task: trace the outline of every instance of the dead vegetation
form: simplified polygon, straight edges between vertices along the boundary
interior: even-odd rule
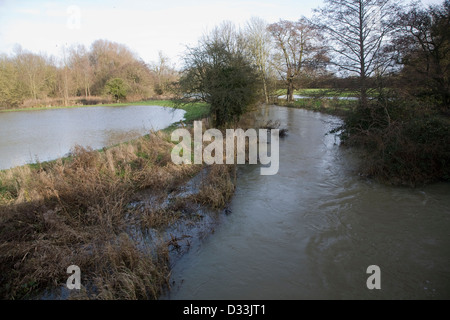
[[[51,162],[14,168],[0,172],[0,298],[5,299],[38,299],[48,292],[56,292],[65,286],[68,276],[66,272],[68,265],[80,266],[82,289],[70,292],[69,299],[156,299],[168,285],[170,273],[169,261],[171,250],[177,249],[179,239],[160,236],[181,219],[191,219],[194,225],[199,218],[198,208],[202,207],[217,211],[226,207],[234,192],[236,181],[236,165],[212,165],[203,170],[204,165],[176,165],[172,163],[170,154],[174,145],[168,133],[154,132],[149,135],[128,143],[97,151],[78,146],[73,149],[69,157]],[[186,193],[178,192],[195,177],[200,179],[195,191]],[[254,124],[254,119],[244,118],[241,129]]]
[[[156,299],[169,278],[168,256],[168,244],[160,239],[151,239],[150,243],[142,240],[142,235],[150,228],[162,229],[175,221],[182,202],[178,203],[178,212],[173,206],[163,209],[154,207],[143,210],[138,206],[129,206],[136,199],[137,191],[142,190],[162,200],[173,190],[199,172],[201,165],[176,165],[171,162],[170,154],[173,146],[169,135],[159,132],[100,152],[76,146],[69,158],[32,166],[23,166],[0,172],[0,296],[4,299],[19,299],[38,298],[43,291],[63,286],[69,275],[65,272],[68,266],[75,264],[82,270],[82,290],[70,298],[80,299]],[[206,186],[199,198],[217,208],[230,198],[231,185],[224,169],[213,169],[206,179]],[[208,198],[206,194],[213,191],[224,195]],[[222,193],[220,179],[227,180],[222,185],[227,189]]]
[[[224,208],[231,198],[235,189],[235,183],[234,178],[236,175],[236,165],[227,165],[223,164],[221,165],[214,165],[208,173],[203,184],[201,185],[200,190],[197,194],[193,195],[193,200],[201,204],[208,206],[214,209]]]

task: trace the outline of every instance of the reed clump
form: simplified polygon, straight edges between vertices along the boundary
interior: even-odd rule
[[[231,165],[222,164],[218,165],[214,165],[209,171],[204,179],[199,192],[193,196],[193,200],[202,205],[208,206],[214,209],[224,208],[231,198],[235,190],[235,183],[234,178],[236,175],[236,165]]]

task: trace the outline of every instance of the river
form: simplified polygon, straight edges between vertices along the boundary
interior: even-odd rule
[[[159,130],[183,119],[185,111],[158,106],[133,105],[135,106],[120,106],[110,107],[102,106],[28,111],[6,112],[0,114],[0,170],[35,162],[52,160],[67,155],[75,145],[98,149],[134,139],[148,133],[152,130]]]
[[[213,233],[175,262],[172,272],[172,289],[162,299],[432,299],[450,299],[450,184],[440,183],[418,188],[393,187],[379,184],[358,175],[358,158],[354,151],[339,146],[339,140],[326,132],[341,122],[335,117],[304,110],[271,106],[260,113],[271,119],[280,120],[281,126],[289,129],[288,137],[280,139],[280,166],[278,174],[264,177],[256,165],[243,166],[239,170],[236,192],[229,206],[230,215],[222,215]],[[367,268],[373,265],[379,266],[381,289],[370,290],[366,283],[369,276]]]

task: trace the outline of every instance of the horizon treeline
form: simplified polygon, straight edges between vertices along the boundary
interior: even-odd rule
[[[0,107],[31,107],[39,105],[58,105],[67,106],[73,104],[94,104],[108,101],[114,97],[114,90],[120,90],[128,100],[133,101],[148,99],[156,95],[164,95],[169,83],[177,79],[177,72],[163,52],[159,51],[159,58],[157,62],[146,63],[135,53],[123,44],[101,39],[93,42],[89,48],[78,44],[63,49],[60,58],[41,53],[34,53],[16,46],[13,55],[0,54]],[[122,88],[114,88],[118,83]]]
[[[312,18],[301,17],[296,21],[281,20],[271,24],[258,17],[252,17],[241,28],[228,21],[223,22],[201,38],[199,43],[208,38],[222,42],[227,52],[241,55],[254,69],[259,82],[258,93],[261,101],[269,102],[284,92],[288,102],[292,102],[294,92],[299,89],[312,88],[347,89],[357,93],[363,105],[367,104],[370,91],[380,87],[397,88],[409,96],[431,98],[427,100],[444,110],[448,109],[450,101],[449,84],[449,19],[450,1],[446,0],[440,5],[426,7],[417,2],[407,5],[390,0],[325,0],[324,6],[315,10]],[[173,96],[179,81],[189,68],[189,48],[185,55],[185,64],[180,71],[175,68],[164,53],[160,52],[158,61],[147,63],[125,45],[107,40],[95,40],[88,49],[83,45],[73,45],[62,50],[61,57],[33,53],[18,46],[13,55],[0,54],[0,108],[28,107],[53,105],[90,104],[115,101],[134,101]]]

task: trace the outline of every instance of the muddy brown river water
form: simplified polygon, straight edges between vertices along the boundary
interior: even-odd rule
[[[326,133],[340,122],[339,118],[303,110],[278,107],[260,110],[259,117],[281,121],[281,126],[289,129],[288,136],[280,140],[280,165],[278,175],[262,176],[256,165],[239,168],[237,189],[229,207],[231,214],[222,216],[214,232],[175,263],[172,274],[172,290],[161,299],[450,299],[450,184],[440,183],[418,188],[394,187],[379,184],[357,175],[358,158],[354,152],[339,146],[339,139]],[[367,268],[372,265],[379,265],[381,289],[369,290],[366,284],[368,277]]]

